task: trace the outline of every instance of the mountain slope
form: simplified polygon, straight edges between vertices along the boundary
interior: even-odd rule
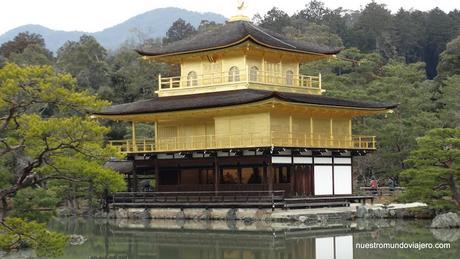
[[[177,8],[170,7],[157,9],[138,15],[122,23],[102,31],[94,33],[94,36],[107,48],[111,49],[115,48],[127,40],[131,39],[138,40],[139,37],[154,38],[163,37],[174,21],[180,18],[190,23],[194,26],[197,27],[202,20],[206,20],[215,21],[221,23],[225,22],[226,18],[221,15],[213,13],[199,13]]]
[[[53,51],[53,52],[63,45],[66,41],[71,40],[78,40],[80,36],[84,34],[84,32],[72,31],[67,31],[53,30],[43,26],[39,25],[34,25],[30,24],[28,25],[21,26],[7,32],[0,36],[0,44],[13,39],[18,33],[28,31],[28,32],[40,34],[44,37],[47,48]]]
[[[53,30],[40,25],[26,25],[18,27],[7,32],[0,36],[0,44],[13,39],[18,33],[28,31],[32,33],[40,34],[44,37],[47,48],[54,52],[68,40],[77,41],[81,35],[86,34],[93,35],[101,45],[108,49],[115,49],[125,42],[129,41],[133,42],[137,42],[142,39],[155,38],[163,37],[174,21],[180,18],[188,22],[197,27],[202,20],[214,21],[220,23],[225,22],[226,18],[220,14],[212,13],[200,13],[178,8],[171,7],[155,9],[133,17],[124,22],[98,32],[90,33],[79,31],[67,31]]]

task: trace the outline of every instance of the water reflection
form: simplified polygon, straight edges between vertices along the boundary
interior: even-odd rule
[[[408,241],[415,238],[420,242],[428,241],[433,242],[436,234],[423,227],[427,223],[388,222],[384,223],[354,222],[344,222],[328,229],[315,229],[310,226],[298,224],[265,223],[261,222],[248,223],[240,222],[219,222],[188,221],[184,222],[168,221],[143,221],[138,222],[122,221],[87,221],[79,219],[76,220],[56,220],[50,224],[52,228],[63,232],[80,234],[88,237],[88,242],[81,246],[67,247],[65,258],[145,258],[178,259],[288,259],[311,258],[324,259],[347,258],[419,258],[424,255],[442,256],[444,258],[459,258],[458,242],[454,241],[453,249],[442,251],[419,251],[405,250],[391,251],[379,249],[367,250],[354,248],[357,242],[399,242],[403,240]],[[387,224],[386,228],[380,226]]]

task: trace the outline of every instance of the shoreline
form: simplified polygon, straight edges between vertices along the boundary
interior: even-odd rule
[[[123,219],[132,219],[136,220],[151,219],[190,220],[210,220],[243,221],[248,222],[257,221],[280,222],[301,222],[306,223],[321,222],[325,222],[337,220],[350,220],[362,218],[389,219],[408,219],[412,218],[427,219],[432,219],[436,216],[435,211],[423,203],[415,202],[415,203],[382,205],[384,204],[363,205],[358,203],[351,203],[349,207],[334,207],[303,209],[258,209],[212,208],[186,208],[182,209],[178,208],[134,208],[118,209],[112,210],[108,213],[100,211],[89,217],[98,218]],[[72,216],[74,215],[57,215],[61,217]]]

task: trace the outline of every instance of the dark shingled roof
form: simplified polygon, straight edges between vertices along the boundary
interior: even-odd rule
[[[110,160],[112,161],[107,161],[104,165],[104,167],[106,167],[118,172],[123,173],[131,173],[134,169],[133,161],[125,160]]]
[[[252,103],[269,99],[274,98],[288,102],[296,103],[320,105],[327,106],[333,106],[370,109],[392,109],[398,105],[393,104],[364,102],[348,100],[318,95],[301,94],[269,91],[249,89],[239,90],[217,92],[175,96],[165,97],[155,97],[150,99],[129,103],[111,106],[102,111],[94,114],[97,115],[123,115],[153,113],[166,112],[197,109],[222,107]]]
[[[136,50],[139,54],[149,56],[160,56],[173,54],[197,52],[209,49],[217,49],[236,45],[247,39],[251,40],[261,45],[272,48],[290,51],[307,53],[330,54],[336,54],[342,49],[338,48],[333,48],[312,43],[296,41],[279,34],[257,26],[247,21],[237,21],[233,22],[229,22],[222,26],[212,30],[204,32],[190,38],[174,42],[170,44],[160,47]]]

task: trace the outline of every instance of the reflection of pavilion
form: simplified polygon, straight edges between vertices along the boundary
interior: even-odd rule
[[[217,231],[193,229],[184,230],[166,229],[138,229],[111,227],[106,238],[105,257],[95,256],[89,258],[147,258],[176,259],[266,259],[331,258],[353,258],[353,237],[346,228],[341,230],[335,229],[333,234],[323,230],[313,231],[309,230],[293,231],[241,231],[223,230]]]

